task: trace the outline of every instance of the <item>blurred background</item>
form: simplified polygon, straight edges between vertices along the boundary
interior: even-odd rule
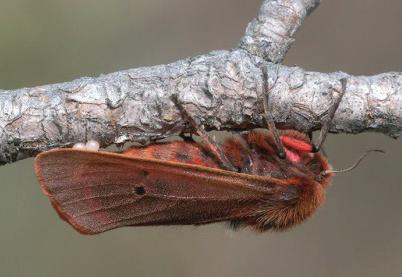
[[[351,164],[361,153],[371,148],[383,148],[386,155],[371,155],[354,171],[337,176],[329,190],[327,203],[311,220],[285,233],[256,234],[247,230],[231,233],[223,223],[200,227],[157,227],[123,228],[95,236],[82,236],[60,220],[41,191],[34,175],[32,159],[0,167],[0,276],[287,276],[402,276],[402,140],[393,140],[381,134],[364,134],[360,135],[331,135],[326,143],[326,150],[332,164],[338,168]],[[83,76],[94,76],[123,69],[165,63],[215,50],[235,47],[243,33],[248,22],[257,14],[262,0],[124,0],[120,1],[94,0],[81,1],[77,0],[15,0],[2,2],[0,9],[0,89],[9,89],[67,81]],[[391,71],[402,71],[402,0],[377,1],[373,0],[326,1],[307,19],[285,61],[289,65],[297,64],[305,69],[326,72],[342,70],[355,75],[368,75]]]

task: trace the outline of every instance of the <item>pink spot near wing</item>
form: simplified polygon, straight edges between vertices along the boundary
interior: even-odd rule
[[[285,147],[286,157],[292,162],[297,163],[299,162],[301,158],[297,153],[292,151]]]
[[[285,136],[281,136],[281,140],[284,146],[298,151],[305,152],[312,152],[312,145],[302,140],[294,138],[295,137]]]

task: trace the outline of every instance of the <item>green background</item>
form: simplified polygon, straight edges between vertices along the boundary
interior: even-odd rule
[[[358,135],[331,135],[326,143],[326,150],[332,164],[338,168],[351,164],[364,151],[371,148],[381,148],[387,151],[386,155],[371,155],[355,171],[337,176],[328,192],[328,201],[312,219],[288,232],[280,234],[256,234],[246,230],[231,233],[223,223],[201,227],[157,227],[123,228],[95,236],[82,236],[60,220],[41,191],[33,173],[33,159],[26,160],[0,168],[0,276],[274,276],[402,276],[402,143],[379,134]],[[171,62],[181,58],[236,46],[247,24],[257,14],[261,0],[126,0],[118,1],[96,0],[81,1],[75,0],[3,0],[0,6],[0,89],[10,89],[66,81],[83,76],[94,76],[123,69]],[[402,0],[339,0],[325,1],[306,21],[285,61],[289,65],[296,64],[306,69],[326,72],[342,70],[352,74],[363,75],[392,71],[402,71]]]

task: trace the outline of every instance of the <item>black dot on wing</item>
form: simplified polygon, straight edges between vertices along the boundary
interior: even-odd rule
[[[146,192],[144,187],[142,186],[138,186],[134,188],[135,193],[139,195],[144,195]]]

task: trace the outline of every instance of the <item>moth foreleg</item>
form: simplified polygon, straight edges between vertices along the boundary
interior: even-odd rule
[[[189,142],[195,142],[194,138],[192,137],[192,133],[189,133],[187,134],[183,132],[178,135],[184,140],[182,141]]]
[[[321,148],[325,140],[332,123],[332,121],[338,108],[341,101],[346,90],[347,80],[345,77],[340,80],[341,84],[341,90],[339,91],[333,88],[333,91],[335,91],[338,93],[334,101],[329,109],[327,118],[326,119],[322,126],[317,144],[314,144],[314,152],[318,152]]]
[[[264,111],[264,115],[267,125],[268,129],[273,135],[275,144],[278,152],[278,156],[282,159],[286,158],[286,153],[283,145],[281,141],[279,133],[275,125],[275,123],[271,112],[269,106],[269,97],[271,90],[268,83],[268,74],[267,67],[263,65],[262,69],[263,85],[263,92],[264,92],[262,96]],[[265,92],[265,96],[264,98],[264,94]]]

